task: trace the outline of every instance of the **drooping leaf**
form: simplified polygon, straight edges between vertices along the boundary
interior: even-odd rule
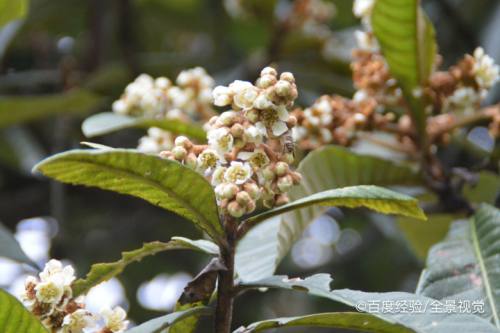
[[[413,198],[381,187],[370,185],[359,185],[324,191],[301,198],[290,203],[264,212],[248,219],[245,222],[253,225],[274,216],[283,214],[287,212],[315,205],[322,206],[338,206],[352,208],[365,207],[381,213],[390,214],[395,214],[425,220],[425,215],[418,205],[418,201]]]
[[[175,306],[175,311],[181,311],[209,304],[211,298],[215,291],[219,271],[228,269],[224,266],[219,258],[213,258],[209,264],[191,281],[185,287],[181,296]],[[169,329],[168,333],[190,333],[195,332],[201,315],[195,315],[175,323]]]
[[[78,185],[94,186],[99,188],[139,197],[155,205],[176,213],[193,222],[196,226],[205,231],[214,239],[218,241],[223,233],[219,219],[215,196],[211,186],[201,175],[177,162],[150,155],[140,153],[134,150],[115,149],[113,150],[75,150],[55,155],[39,163],[34,169],[47,176],[63,182]]]
[[[203,241],[193,241],[185,239],[174,239],[166,243],[157,241],[155,242],[145,243],[142,248],[122,253],[122,258],[116,262],[106,263],[99,263],[92,265],[92,266],[84,279],[78,279],[72,284],[73,294],[76,296],[87,293],[91,288],[121,273],[129,264],[140,261],[145,257],[157,254],[157,253],[170,250],[179,250],[186,249],[195,250],[206,253],[207,244],[204,243],[200,246],[196,244]]]
[[[7,23],[13,20],[20,19],[26,16],[27,12],[28,12],[29,2],[28,0],[0,0],[0,27],[3,27]]]
[[[380,186],[403,185],[419,184],[419,176],[411,167],[375,157],[353,153],[347,149],[335,146],[326,146],[311,153],[299,164],[298,171],[302,174],[303,179],[300,185],[293,187],[289,194],[291,201],[297,200],[322,191],[348,186],[361,185],[376,185]],[[236,270],[240,278],[247,281],[257,280],[273,274],[277,266],[300,237],[308,225],[326,209],[323,207],[312,206],[285,214],[283,219],[279,217],[270,218],[250,230],[239,242],[236,254]]]
[[[0,332],[5,333],[49,333],[49,331],[45,329],[38,319],[34,316],[14,297],[0,288]]]
[[[253,288],[277,288],[302,291],[312,295],[332,300],[355,308],[359,311],[367,313],[390,324],[397,324],[417,333],[466,333],[472,332],[493,333],[499,331],[487,321],[473,314],[461,313],[448,313],[444,309],[444,304],[437,300],[423,296],[409,293],[401,292],[371,293],[346,289],[330,290],[331,280],[327,274],[318,274],[305,279],[291,278],[284,276],[275,276],[259,281],[243,285]],[[409,305],[414,306],[412,311]]]
[[[418,294],[434,298],[439,300],[454,299],[466,300],[471,302],[478,301],[484,301],[484,313],[479,314],[494,323],[495,327],[500,328],[500,210],[486,204],[483,204],[469,221],[458,221],[453,224],[446,239],[432,248],[428,256],[426,268],[422,274],[417,292]]]
[[[0,257],[4,257],[21,263],[25,263],[37,269],[38,267],[25,253],[17,241],[8,229],[7,229],[0,223]]]
[[[181,249],[189,249],[197,251],[216,256],[220,255],[220,250],[218,246],[214,243],[210,241],[201,239],[202,240],[193,240],[183,237],[176,236],[171,238],[170,244],[176,244]]]
[[[190,317],[196,315],[201,315],[210,313],[210,309],[206,307],[197,307],[189,310],[176,312],[160,317],[151,320],[141,324],[126,331],[126,333],[159,333],[174,324],[182,320]]]
[[[20,123],[31,121],[61,113],[76,113],[89,112],[104,103],[105,98],[85,90],[73,90],[63,94],[39,96],[7,97],[0,97],[0,128]]]
[[[248,326],[237,329],[234,333],[241,333],[260,332],[275,328],[300,327],[310,327],[333,328],[354,330],[358,331],[378,333],[382,332],[387,333],[413,333],[414,331],[401,325],[389,323],[374,316],[369,314],[353,312],[337,312],[335,313],[321,313],[295,317],[281,318],[266,320],[254,323]]]
[[[91,116],[84,121],[82,125],[82,131],[85,136],[89,138],[102,135],[129,128],[142,128],[157,127],[179,135],[184,135],[202,141],[206,141],[206,134],[202,127],[196,125],[187,123],[177,119],[155,119],[140,117],[133,117],[125,115],[122,115],[111,112],[106,112],[97,114]]]
[[[425,132],[426,120],[425,105],[418,93],[414,94],[415,90],[423,86],[430,74],[435,63],[437,48],[434,27],[420,6],[420,0],[376,0],[371,19],[374,33],[381,47],[381,51],[389,66],[392,75],[396,78],[412,108],[413,117],[416,122],[417,129],[422,136]]]

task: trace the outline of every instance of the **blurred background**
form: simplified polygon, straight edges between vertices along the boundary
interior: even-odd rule
[[[353,91],[349,68],[350,52],[355,43],[353,33],[360,25],[352,14],[352,0],[331,1],[333,12],[319,26],[301,23],[286,31],[280,30],[280,22],[289,14],[293,0],[32,0],[28,17],[0,28],[0,221],[15,233],[24,250],[36,261],[42,264],[49,258],[62,259],[74,265],[80,275],[85,274],[92,263],[118,260],[121,251],[139,248],[144,241],[165,240],[177,235],[196,239],[202,237],[191,224],[137,199],[99,190],[67,186],[32,175],[30,170],[36,162],[51,154],[77,147],[85,140],[79,128],[83,119],[93,113],[110,110],[112,101],[118,98],[126,85],[142,72],[174,79],[182,69],[203,65],[219,84],[227,84],[235,79],[254,80],[261,67],[270,63],[295,74],[300,94],[298,104],[306,106],[320,95],[336,93],[351,97]],[[405,240],[402,229],[389,218],[358,211],[331,210],[312,224],[279,268],[279,273],[303,277],[323,271],[333,275],[335,288],[346,287],[368,291],[414,290],[423,264],[422,253]],[[204,256],[186,251],[161,254],[128,267],[120,277],[95,288],[89,296],[89,309],[98,309],[105,304],[126,306],[132,321],[140,322],[171,310],[185,285],[208,262]],[[480,44],[500,63],[500,3],[495,0],[427,0],[422,4],[436,26],[439,49],[444,65],[449,65]],[[235,326],[266,318],[343,309],[330,302],[309,298],[299,293],[273,291],[266,293],[250,292],[236,302]],[[22,289],[27,269],[0,257],[0,286],[15,293]],[[93,140],[114,147],[136,147],[138,138],[145,133],[140,130],[126,130]],[[498,85],[489,97],[489,102],[499,101]],[[210,332],[208,324],[202,323],[199,332]],[[448,228],[445,222],[441,227],[441,234]]]

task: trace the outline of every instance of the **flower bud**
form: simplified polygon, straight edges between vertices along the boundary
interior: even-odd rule
[[[196,168],[197,164],[197,158],[195,154],[191,153],[189,153],[185,159],[185,165],[191,168]]]
[[[279,195],[278,195],[275,202],[276,204],[276,206],[281,206],[286,204],[289,203],[289,199],[287,195],[285,194],[281,194]]]
[[[297,118],[294,116],[289,116],[289,117],[286,123],[288,128],[292,128],[296,126],[297,122]]]
[[[234,147],[237,148],[241,149],[242,148],[246,145],[246,141],[244,139],[240,138],[236,138],[234,141]]]
[[[293,153],[286,153],[288,154],[284,154],[283,153],[282,158],[286,163],[291,164],[293,163],[295,158],[294,157]]]
[[[252,183],[245,183],[243,187],[244,190],[249,194],[252,199],[256,200],[259,198],[260,194],[260,190],[258,186],[256,184]]]
[[[275,178],[275,174],[271,166],[267,166],[262,172],[263,176],[265,180],[271,181]]]
[[[247,111],[245,115],[246,117],[250,122],[255,123],[259,120],[259,112],[257,110],[253,109]]]
[[[287,163],[281,161],[276,163],[275,168],[276,175],[280,176],[284,176],[289,170],[289,167]]]
[[[278,72],[277,74],[276,68],[275,70],[273,67],[267,67],[263,68],[260,73],[260,76],[264,76],[268,75],[272,76],[277,77]]]
[[[285,97],[289,96],[292,89],[290,82],[284,80],[280,80],[276,83],[275,88],[276,94],[280,96]]]
[[[245,209],[235,201],[233,201],[229,203],[227,207],[228,213],[232,216],[238,218],[244,215],[245,211]]]
[[[275,76],[268,75],[264,75],[259,78],[257,82],[257,86],[262,89],[265,89],[273,85],[277,82],[277,80]]]
[[[244,128],[242,124],[237,123],[232,126],[230,131],[233,136],[233,137],[238,138],[242,137],[244,133]]]
[[[222,190],[222,194],[224,198],[228,199],[232,199],[238,193],[239,189],[237,185],[233,184],[225,184]]]
[[[236,194],[236,201],[242,206],[246,206],[252,199],[249,194],[245,191],[241,191]]]
[[[187,151],[184,147],[180,146],[175,146],[172,150],[173,156],[174,156],[176,160],[180,161],[184,160],[187,155]]]
[[[188,148],[188,145],[192,143],[190,141],[187,137],[183,136],[178,136],[175,140],[174,142],[175,146],[184,147],[184,148]]]
[[[300,173],[291,171],[289,175],[292,177],[293,183],[295,185],[299,184],[300,183],[302,179],[302,175]]]
[[[277,185],[280,191],[283,192],[287,192],[293,185],[293,180],[291,176],[287,175],[278,179]]]
[[[256,205],[255,201],[251,200],[253,201],[248,202],[248,204],[246,206],[246,212],[247,214],[251,213],[256,209]]]
[[[367,119],[365,115],[361,113],[355,113],[353,117],[354,122],[356,125],[361,126],[365,124]]]
[[[282,72],[280,76],[280,80],[282,80],[287,81],[291,83],[295,83],[295,79],[293,74],[290,72]]]

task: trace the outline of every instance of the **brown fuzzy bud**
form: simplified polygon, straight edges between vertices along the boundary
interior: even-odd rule
[[[241,191],[236,194],[236,201],[242,206],[246,206],[252,199],[249,194],[245,191]]]
[[[279,80],[275,85],[275,90],[277,95],[282,97],[286,97],[290,96],[291,90],[292,90],[292,86],[290,82],[283,80]]]
[[[253,201],[248,202],[248,204],[246,206],[246,212],[247,214],[251,213],[256,209],[256,205],[255,201],[251,200]]]
[[[185,161],[185,165],[189,167],[194,169],[196,167],[197,163],[197,158],[195,154],[191,153],[189,153],[186,158]]]
[[[243,187],[245,191],[249,194],[251,198],[255,200],[259,198],[260,194],[260,192],[259,188],[256,184],[246,182]]]
[[[187,151],[184,147],[180,146],[177,146],[172,149],[172,152],[176,160],[181,161],[187,156]]]
[[[285,194],[282,194],[278,195],[275,202],[276,204],[276,206],[281,206],[286,204],[290,201],[287,195]]]
[[[272,167],[271,166],[267,166],[263,171],[263,175],[266,180],[271,181],[275,178],[275,172],[274,172]]]
[[[295,79],[293,74],[290,72],[282,72],[280,76],[280,80],[282,80],[287,81],[291,83],[295,83]]]
[[[289,117],[286,123],[287,123],[287,127],[290,128],[291,128],[295,127],[298,121],[296,117],[294,116],[289,116]]]
[[[289,167],[287,163],[280,161],[281,162],[277,162],[275,166],[275,172],[277,176],[284,176],[289,171]]]
[[[293,180],[291,176],[287,175],[278,179],[277,184],[278,187],[281,192],[287,192],[293,185]]]
[[[238,186],[234,184],[226,184],[223,189],[223,194],[222,192],[223,197],[227,199],[231,199],[235,197],[239,190]]]

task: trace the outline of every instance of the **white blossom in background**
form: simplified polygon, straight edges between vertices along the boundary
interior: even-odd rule
[[[493,59],[485,53],[483,47],[479,47],[475,49],[473,56],[475,61],[473,69],[477,83],[481,89],[489,89],[498,81],[499,77],[499,66],[495,64]]]
[[[378,42],[374,36],[373,33],[359,30],[358,30],[356,31],[355,32],[355,37],[357,42],[358,48],[365,51],[374,52],[379,52],[380,48]]]
[[[81,296],[74,299],[72,289],[72,284],[75,279],[74,268],[70,265],[63,265],[60,261],[52,259],[45,266],[42,272],[39,273],[38,278],[33,276],[28,276],[25,281],[24,288],[20,296],[23,303],[35,316],[39,318],[43,325],[52,332],[63,333],[86,333],[90,329],[96,327],[98,322],[103,322],[105,326],[97,328],[96,332],[115,333],[120,333],[124,332],[128,325],[128,320],[126,320],[126,312],[120,307],[104,310],[100,316],[86,308],[85,297]]]
[[[150,127],[147,132],[147,135],[140,138],[138,147],[137,148],[140,152],[147,153],[157,153],[160,151],[170,149],[173,147],[173,141],[174,139],[172,134],[159,128],[155,127]]]
[[[445,111],[458,112],[469,115],[474,113],[480,105],[481,99],[481,94],[473,88],[469,87],[461,87],[454,91],[452,95],[446,99]]]
[[[371,16],[373,9],[376,0],[355,0],[353,4],[353,12],[356,17],[361,18],[364,25],[368,28],[370,27],[371,23]]]

